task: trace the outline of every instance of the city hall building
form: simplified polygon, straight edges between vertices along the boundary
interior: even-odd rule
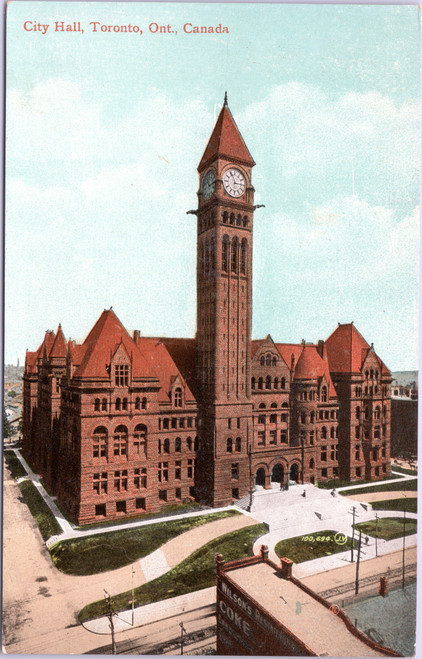
[[[255,164],[225,102],[198,167],[199,181],[197,219],[197,331],[195,339],[145,338],[138,329],[129,335],[112,309],[104,310],[82,344],[66,340],[60,324],[57,332],[47,331],[37,352],[27,352],[24,377],[23,454],[72,519],[80,524],[156,511],[164,506],[194,499],[212,506],[223,506],[248,497],[254,487],[282,487],[290,481],[308,483],[337,478],[352,480],[382,478],[389,474],[390,444],[390,372],[353,324],[339,324],[324,342],[289,344],[274,342],[270,334],[259,340],[251,340],[252,295],[252,244],[255,207],[251,172]]]

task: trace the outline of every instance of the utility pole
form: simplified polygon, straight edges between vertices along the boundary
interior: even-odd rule
[[[253,496],[252,475],[252,451],[250,443],[248,447],[249,470],[249,503],[248,510],[250,513],[252,508],[253,502]]]
[[[134,626],[134,573],[135,571],[133,565],[132,568],[132,585],[131,589],[132,593],[132,626]]]
[[[376,558],[378,555],[378,516],[376,512],[376,531],[375,540]]]
[[[112,646],[112,654],[116,654],[116,648],[114,632],[114,626],[113,615],[115,615],[115,613],[111,605],[111,598],[109,594],[104,590],[107,602],[107,616],[109,620],[110,630],[111,630]]]
[[[361,541],[361,531],[359,531],[358,552],[356,568],[355,592],[355,595],[357,595],[359,591],[359,565],[360,561]]]
[[[181,655],[185,654],[184,653],[183,651],[184,649],[184,635],[186,632],[186,631],[183,625],[183,622],[180,622],[179,625],[181,629]]]
[[[406,504],[404,504],[403,526],[403,540],[402,561],[402,589],[404,589],[405,585],[405,534],[406,526],[405,528],[406,520]],[[403,495],[405,499],[406,499],[406,495]]]
[[[353,552],[354,544],[354,535],[355,515],[355,506],[353,506],[352,511],[353,518],[352,527],[352,533],[351,552],[351,562],[354,562],[354,556]]]

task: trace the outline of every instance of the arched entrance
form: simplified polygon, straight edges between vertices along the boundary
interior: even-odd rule
[[[255,477],[255,485],[264,487],[265,485],[265,469],[261,467],[257,471]]]
[[[283,483],[284,479],[284,470],[283,466],[279,463],[278,463],[276,464],[275,464],[272,470],[271,477],[271,482],[276,483]]]
[[[290,480],[293,481],[298,482],[299,480],[299,468],[297,464],[293,464],[290,469]]]

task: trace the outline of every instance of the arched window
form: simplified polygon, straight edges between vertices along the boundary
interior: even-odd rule
[[[94,404],[94,410],[96,411],[100,411],[100,399],[98,398],[96,398]]]
[[[241,220],[241,216],[242,215],[238,214],[236,220],[236,224],[237,226],[241,226],[242,218]]]
[[[330,432],[330,436],[331,438],[335,438],[335,428],[333,427],[331,427]]]
[[[126,426],[122,425],[120,425],[115,428],[113,440],[114,440],[114,456],[127,456],[128,432]]]
[[[175,442],[175,452],[181,452],[182,445],[180,437],[176,437]]]
[[[237,273],[238,271],[238,240],[236,236],[232,239],[231,265],[231,269],[233,273]]]
[[[375,370],[375,379],[378,380],[379,374],[378,370]]]
[[[232,453],[233,449],[233,442],[232,438],[228,438],[226,442],[226,449],[228,453]]]
[[[206,239],[205,242],[205,273],[207,274],[209,273],[210,263],[210,251],[208,239]]]
[[[275,377],[274,380],[274,389],[278,389],[279,384],[279,380],[278,377]]]
[[[229,238],[226,234],[223,238],[222,245],[222,269],[224,272],[228,272],[229,247]]]
[[[98,458],[103,457],[107,457],[107,444],[108,436],[107,429],[102,426],[95,428],[93,435],[93,457]]]
[[[321,437],[322,439],[326,439],[327,437],[327,429],[324,425],[321,429]]]
[[[119,398],[117,398],[115,404],[115,406],[116,410],[120,410],[121,408],[121,399]]]
[[[255,378],[256,377],[252,377],[251,380],[251,389],[255,389],[255,383],[256,385]]]
[[[266,378],[266,389],[271,389],[271,377],[269,374]]]
[[[141,408],[145,410],[147,407],[147,399],[148,398],[144,397],[143,396],[141,404]]]
[[[231,225],[235,224],[235,217],[234,213],[231,213],[230,216],[230,223]]]
[[[269,354],[267,354],[266,359],[266,366],[271,366],[271,355]]]
[[[327,387],[325,386],[323,386],[321,390],[321,401],[323,402],[327,402]]]
[[[265,366],[265,357],[262,355],[260,359],[260,366]]]
[[[282,403],[281,407],[284,408],[288,408],[289,406],[287,402],[283,402],[285,403]]]
[[[246,215],[243,218],[243,225],[245,228],[248,224],[248,219]]]
[[[367,369],[365,372],[365,378],[368,379],[369,377],[369,372]]]
[[[277,408],[277,404],[276,402],[272,402],[270,406],[270,407],[274,409]]]
[[[265,409],[266,407],[265,403],[262,403],[262,401],[259,405],[259,409]]]
[[[215,272],[216,267],[215,248],[215,239],[216,238],[212,237],[210,243],[210,268],[212,272]]]
[[[236,452],[241,452],[241,437],[237,437],[236,439],[235,448]]]
[[[147,427],[143,424],[137,424],[134,430],[134,454],[136,455],[147,456]]]
[[[263,388],[263,379],[261,376],[258,380],[258,389],[262,390]]]
[[[228,220],[228,212],[226,211],[224,211],[223,216],[223,223],[227,224]]]
[[[286,382],[284,377],[282,378],[281,379],[281,385],[280,383],[281,389],[285,389],[286,385]]]
[[[139,410],[141,406],[141,402],[139,397],[137,397],[135,401],[135,409],[138,410]]]
[[[103,411],[106,411],[107,409],[107,399],[105,398],[102,399],[102,404],[101,406]]]
[[[125,410],[126,411],[128,407],[128,402],[127,398],[123,398],[122,405],[122,410]]]
[[[164,439],[163,447],[164,453],[170,454],[170,440],[167,438]]]
[[[311,458],[309,463],[309,467],[310,469],[314,469],[315,463],[313,458]]]
[[[274,357],[272,359],[272,366],[275,367],[277,366],[277,359],[278,358]]]
[[[246,274],[247,270],[247,240],[244,238],[241,243],[241,272],[242,274]]]
[[[374,373],[373,369],[370,369],[370,379],[373,379],[374,375]]]
[[[182,389],[178,387],[178,388],[175,389],[174,394],[174,406],[177,407],[182,407]]]
[[[190,451],[192,450],[192,438],[190,437],[189,436],[186,440],[187,449]]]

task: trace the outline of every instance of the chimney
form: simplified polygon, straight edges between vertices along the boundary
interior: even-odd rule
[[[291,369],[289,369],[293,372],[294,371],[295,363],[295,357],[293,353],[291,355]]]
[[[324,354],[324,341],[319,339],[317,347],[317,351],[321,358],[323,358]]]
[[[304,346],[305,346],[306,342],[305,343],[305,339],[302,339],[301,341],[301,345]]]
[[[280,559],[280,562],[281,574],[284,578],[289,579],[292,577],[292,570],[293,562],[289,559],[284,557]]]
[[[134,330],[133,333],[133,342],[134,340],[135,344],[139,344],[138,343],[140,336],[140,331],[138,330]]]

